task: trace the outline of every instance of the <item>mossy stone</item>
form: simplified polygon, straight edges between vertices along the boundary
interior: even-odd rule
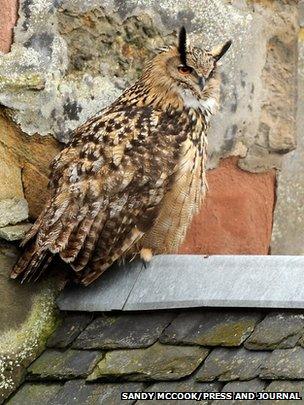
[[[131,381],[160,380],[176,380],[191,374],[207,356],[209,352],[207,349],[194,346],[191,347],[163,345],[158,342],[146,349],[122,350],[117,350],[106,353],[104,358],[96,367],[87,380],[108,379],[122,379],[126,378]]]

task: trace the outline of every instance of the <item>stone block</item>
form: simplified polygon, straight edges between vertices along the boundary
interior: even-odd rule
[[[25,197],[28,203],[30,216],[34,219],[39,215],[44,204],[49,195],[49,191],[47,188],[50,163],[55,155],[62,149],[56,140],[49,136],[42,137],[37,134],[31,137],[21,132],[19,127],[13,124],[11,120],[0,110],[0,174],[3,181],[0,193],[0,198]]]
[[[162,343],[177,344],[190,344],[208,346],[240,346],[246,338],[251,334],[256,324],[261,318],[261,314],[250,312],[229,311],[221,312],[218,310],[214,311],[210,310],[201,310],[193,312],[185,312],[179,315],[165,330],[161,336],[160,340]]]
[[[285,141],[286,134],[292,136],[292,127],[289,123],[290,114],[284,114],[284,107],[286,103],[290,111],[294,110],[294,89],[295,51],[297,20],[297,4],[282,2],[215,2],[198,3],[193,18],[193,2],[172,5],[169,0],[160,3],[156,1],[138,3],[133,0],[125,4],[116,4],[111,0],[106,1],[102,8],[96,3],[77,1],[66,4],[63,10],[55,3],[50,8],[42,2],[39,8],[22,7],[14,37],[16,45],[3,61],[0,75],[12,86],[3,86],[0,103],[13,109],[16,120],[27,133],[53,134],[61,140],[67,141],[70,131],[113,100],[142,70],[144,62],[154,54],[155,48],[170,44],[175,40],[175,31],[181,20],[188,30],[191,43],[208,47],[232,38],[233,46],[225,58],[222,70],[224,87],[221,112],[213,123],[210,139],[210,154],[214,164],[224,155],[235,154],[240,138],[249,146],[257,142],[261,109],[268,107],[266,124],[271,122],[274,128],[272,138],[263,132],[261,137],[264,143],[271,141],[275,148],[279,147],[275,133]],[[41,76],[43,85],[38,87],[39,91],[30,91],[35,80],[27,80],[27,86],[19,86],[20,78],[32,76],[34,72]],[[30,65],[23,64],[23,60],[32,60]],[[23,35],[26,26],[28,35]],[[32,54],[42,56],[34,58]],[[56,71],[56,80],[52,79]],[[106,59],[99,55],[107,55]]]
[[[303,135],[304,119],[304,27],[299,31],[298,54],[298,93],[297,130],[297,149],[284,157],[282,169],[278,175],[277,196],[277,200],[274,215],[274,220],[271,249],[272,254],[284,254],[303,255],[304,251],[303,239],[304,219],[304,205],[302,202],[304,199],[304,139]],[[304,3],[302,2],[300,7],[302,18],[302,24],[303,26]]]
[[[22,181],[21,178],[21,169],[16,158],[14,157],[13,153],[0,143],[0,177],[1,181],[0,194],[0,200],[13,198],[15,197],[20,198],[24,198]],[[0,140],[1,138],[1,120],[0,122]]]
[[[29,206],[29,214],[31,218],[36,219],[39,215],[48,199],[51,196],[47,187],[49,182],[47,174],[40,171],[33,165],[28,163],[24,163],[22,173],[22,182],[23,186],[24,194]]]
[[[303,313],[284,313],[278,312],[276,313],[268,314],[256,327],[251,336],[247,340],[244,345],[247,348],[253,350],[266,350],[290,348],[294,347],[303,333],[304,327],[304,317]]]
[[[268,353],[264,352],[251,352],[243,348],[234,349],[218,348],[212,351],[196,375],[196,381],[212,381],[216,380],[220,381],[249,380],[256,378],[259,374],[259,369],[268,357]]]
[[[68,350],[64,352],[53,349],[48,349],[36,360],[31,365],[28,369],[28,374],[27,378],[33,380],[66,380],[78,377],[87,377],[93,369],[97,363],[103,356],[102,352],[96,351],[88,351]]]
[[[0,227],[4,227],[8,225],[13,225],[25,220],[28,218],[28,206],[27,202],[24,198],[20,198],[14,197],[15,198],[0,200]]]
[[[73,344],[74,348],[89,349],[97,348],[102,349],[109,349],[128,348],[132,349],[151,346],[157,340],[164,329],[172,320],[175,315],[171,313],[145,313],[124,314],[119,316],[101,316],[95,319],[80,335]]]
[[[62,323],[56,330],[53,335],[51,335],[47,342],[47,347],[65,348],[71,344],[77,337],[86,327],[93,318],[91,314],[83,313],[70,313],[63,317]]]
[[[25,224],[21,224],[10,226],[5,226],[7,227],[0,228],[0,239],[5,239],[3,240],[11,241],[22,240],[27,232],[31,228],[32,224],[26,223]]]
[[[273,351],[269,357],[264,363],[261,367],[259,375],[263,379],[268,379],[272,380],[277,379],[289,379],[294,380],[299,379],[304,379],[304,350],[301,346],[289,349],[281,350],[280,349]]]
[[[106,353],[104,359],[100,361],[92,373],[88,377],[88,381],[114,379],[127,379],[131,381],[176,380],[191,374],[207,356],[209,351],[205,349],[193,346],[193,347],[163,345],[159,343],[158,342],[146,349],[120,350],[111,351]]]
[[[240,169],[237,165],[239,158],[222,159],[217,168],[207,172],[207,177],[209,189],[205,203],[201,207],[199,214],[195,216],[189,228],[184,242],[180,248],[179,253],[190,254],[268,254],[271,239],[273,208],[274,210],[276,177],[274,171],[269,171],[265,173],[253,174]]]
[[[18,12],[18,4],[17,0],[4,0],[1,5],[0,24],[1,28],[0,39],[0,52],[6,53],[9,52],[13,38],[13,28],[17,20]]]

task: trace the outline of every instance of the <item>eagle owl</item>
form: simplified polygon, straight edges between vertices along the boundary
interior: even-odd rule
[[[207,139],[206,134],[211,116],[218,108],[220,80],[218,72],[219,60],[231,45],[230,41],[209,51],[186,45],[186,33],[184,26],[180,31],[178,45],[164,48],[146,65],[140,78],[107,108],[103,109],[74,131],[71,142],[54,160],[51,166],[50,187],[51,195],[41,214],[22,242],[26,249],[12,270],[11,278],[36,279],[41,275],[55,255],[70,265],[74,278],[87,286],[98,277],[114,262],[139,255],[147,261],[155,254],[176,252],[183,240],[192,217],[198,210],[207,188],[205,173]]]

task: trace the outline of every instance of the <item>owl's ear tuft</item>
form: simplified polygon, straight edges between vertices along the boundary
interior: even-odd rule
[[[187,66],[186,51],[186,30],[184,26],[180,28],[179,37],[178,50],[180,57],[181,63],[183,66]]]
[[[217,61],[223,57],[230,47],[232,43],[232,41],[230,40],[223,45],[219,45],[215,47],[211,50],[211,53],[216,61]]]

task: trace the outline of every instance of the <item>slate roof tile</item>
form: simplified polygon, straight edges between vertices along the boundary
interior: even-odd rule
[[[267,360],[262,366],[259,373],[261,378],[268,379],[289,379],[293,380],[300,379],[298,380],[304,379],[304,348],[300,347],[296,347],[289,349],[282,349],[274,350],[271,354]]]
[[[251,352],[243,348],[234,348],[230,349],[224,348],[216,348],[209,355],[198,372],[196,378],[197,381],[212,381],[216,380],[221,381],[248,380],[252,379],[258,376],[261,365],[262,365],[270,354],[266,352]]]
[[[61,348],[65,348],[69,346],[74,340],[86,327],[92,319],[93,315],[89,313],[79,313],[68,313],[62,318],[62,323],[57,329],[50,337],[47,342],[47,346],[50,347]]]
[[[157,342],[153,345],[145,349],[122,350],[118,350],[107,352],[104,358],[98,364],[90,375],[87,380],[108,379],[127,379],[131,381],[168,380],[177,380],[191,374],[205,358],[208,354],[208,350],[195,346],[174,346],[164,345]]]
[[[304,349],[301,345],[302,323],[302,313],[293,311],[247,311],[246,310],[222,309],[202,309],[187,311],[123,312],[93,314],[93,319],[86,313],[72,312],[64,315],[62,324],[48,342],[50,346],[27,370],[27,380],[7,402],[10,405],[29,404],[36,405],[100,405],[133,404],[136,400],[120,401],[121,391],[148,392],[216,391],[220,392],[235,391],[304,391]],[[253,401],[236,401],[237,405],[259,405],[277,403],[284,405],[284,401],[278,402],[264,401],[260,404]],[[214,405],[226,405],[227,401],[213,400],[208,403]],[[169,401],[174,405],[183,405],[185,401]],[[143,401],[138,400],[135,405],[143,405]]]
[[[106,384],[100,383],[88,383],[84,380],[73,380],[65,383],[62,388],[47,405],[97,405],[101,404],[106,405],[117,405],[121,404],[130,405],[134,403],[134,400],[121,400],[121,392],[138,392],[143,390],[143,383],[124,383],[120,384],[110,383]]]
[[[304,381],[289,381],[279,380],[281,381],[276,380],[278,381],[273,381],[269,384],[265,390],[267,392],[272,392],[270,393],[277,392],[292,392],[299,393],[299,394],[303,399],[304,397]],[[299,404],[303,403],[303,401],[295,400],[278,400],[271,399],[267,400],[263,400],[263,404],[268,405],[272,405],[277,404],[284,405]]]
[[[56,383],[29,383],[27,382],[21,386],[17,392],[7,401],[7,405],[39,405],[46,404],[55,396],[58,391],[62,388],[60,384]]]
[[[245,347],[251,350],[262,350],[290,348],[294,347],[295,345],[303,334],[304,330],[304,313],[289,313],[275,312],[267,315],[256,327],[254,331],[244,344]]]
[[[85,377],[91,372],[99,360],[103,357],[103,353],[99,351],[81,351],[68,349],[67,351],[48,349],[36,360],[32,363],[28,369],[28,374],[27,378],[33,380],[66,380],[78,377]]]
[[[249,392],[253,393],[258,392],[262,392],[267,385],[267,383],[257,378],[247,381],[237,381],[229,382],[225,384],[221,392],[231,392],[236,393]],[[212,405],[227,405],[229,401],[229,405],[234,405],[232,404],[241,405],[257,405],[257,401],[255,399],[251,400],[244,399],[244,400],[237,399],[233,400],[226,400],[216,400],[212,402]]]
[[[148,311],[141,313],[135,313],[112,316],[103,315],[98,317],[81,333],[73,344],[73,348],[90,349],[97,349],[140,348],[151,346],[159,337],[164,329],[173,319],[176,315],[174,313],[160,312],[149,313]]]
[[[206,346],[240,346],[246,338],[251,334],[255,326],[262,318],[261,313],[255,312],[216,310],[199,310],[197,311],[185,311],[177,317],[163,333],[159,340],[163,343],[176,344],[196,344]]]
[[[205,393],[214,392],[221,392],[222,384],[218,382],[208,383],[200,383],[196,381],[193,377],[186,380],[170,382],[161,382],[155,383],[149,386],[150,387],[144,391],[149,392],[163,392],[161,393],[170,392],[207,392]],[[148,404],[166,405],[169,403],[175,405],[182,405],[186,404],[193,405],[198,403],[196,400],[170,400],[170,402],[166,399],[149,400]],[[147,404],[146,400],[138,400],[135,405],[143,405]],[[200,405],[208,405],[208,400],[203,400],[199,402]]]

